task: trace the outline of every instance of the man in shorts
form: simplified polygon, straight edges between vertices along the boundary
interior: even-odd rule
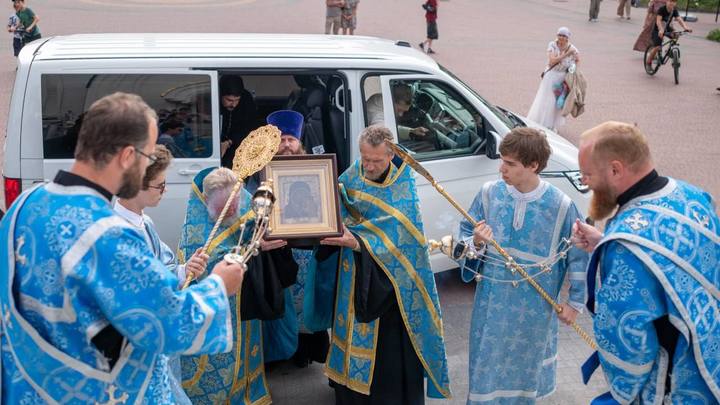
[[[426,11],[425,15],[427,26],[427,31],[426,40],[420,43],[419,46],[422,50],[427,52],[427,54],[432,54],[436,53],[432,49],[432,41],[438,39],[437,18],[437,9],[438,5],[437,0],[428,0],[422,6]]]
[[[17,57],[23,45],[22,40],[24,29],[21,23],[19,17],[15,14],[20,8],[20,2],[13,2],[13,6],[15,11],[9,17],[7,27],[7,31],[13,35],[13,44],[14,56]]]
[[[342,16],[342,8],[344,7],[345,1],[343,0],[326,0],[326,16],[325,33],[326,35],[330,34],[337,35],[339,32]]]
[[[357,6],[360,0],[346,0],[341,13],[342,18],[341,22],[342,34],[345,35],[353,35],[356,28],[356,20]]]

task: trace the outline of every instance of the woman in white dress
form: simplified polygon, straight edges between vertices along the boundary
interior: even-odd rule
[[[547,48],[548,64],[536,95],[528,114],[527,118],[553,130],[564,124],[565,119],[562,114],[564,95],[558,103],[558,94],[562,93],[562,88],[566,73],[575,69],[575,65],[579,62],[579,51],[569,40],[571,33],[567,27],[560,27],[557,33],[557,39],[549,43]]]

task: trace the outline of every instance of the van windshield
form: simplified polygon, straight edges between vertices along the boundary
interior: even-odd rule
[[[510,112],[505,113],[503,110],[492,104],[487,101],[481,96],[470,86],[465,83],[458,77],[449,70],[442,65],[438,64],[438,65],[443,72],[447,74],[459,83],[466,89],[470,92],[482,103],[510,129],[520,126],[517,120],[513,119]]]

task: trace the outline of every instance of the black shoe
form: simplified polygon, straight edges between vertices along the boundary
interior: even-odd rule
[[[430,47],[429,49],[428,47],[427,54],[434,54],[437,52],[433,51]]]
[[[424,45],[424,43],[422,42],[418,44],[421,50],[422,48],[423,52],[425,50]]]
[[[300,353],[296,352],[291,358],[292,363],[298,368],[304,368],[308,367],[311,362],[312,361],[303,354],[305,353]]]

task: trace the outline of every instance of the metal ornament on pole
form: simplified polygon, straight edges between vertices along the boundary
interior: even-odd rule
[[[430,174],[426,169],[403,149],[389,141],[385,142],[393,151],[398,156],[409,165],[417,172],[427,179],[433,187],[475,227],[478,223],[459,205]],[[488,243],[506,260],[506,268],[512,272],[518,272],[541,296],[558,314],[562,312],[562,307],[526,272],[524,268],[517,263],[494,239]],[[450,257],[458,259],[464,257],[472,258],[466,246],[454,243],[452,236],[449,235],[444,237],[439,241],[429,240],[429,251],[439,249]],[[581,338],[593,349],[597,349],[597,346],[592,337],[586,332],[575,322],[569,325],[574,329]]]
[[[254,174],[270,162],[277,152],[280,143],[281,131],[273,125],[266,125],[251,132],[242,142],[236,151],[233,161],[233,171],[237,176],[237,182],[234,186],[200,253],[207,254],[209,247],[237,194],[244,183],[244,179]],[[268,229],[269,217],[275,199],[272,187],[272,181],[265,181],[252,197],[252,208],[256,215],[256,227],[253,232],[253,236],[246,248],[240,246],[245,228],[243,223],[240,239],[232,252],[223,258],[230,263],[245,264],[252,254],[256,254],[259,241]],[[182,288],[187,288],[193,279],[193,275],[188,273]],[[240,260],[232,254],[241,256]]]
[[[253,196],[252,203],[252,208],[256,216],[256,221],[250,241],[246,245],[242,246],[243,236],[246,228],[245,224],[241,224],[241,231],[237,245],[229,253],[224,256],[224,260],[229,263],[238,264],[245,266],[251,257],[259,254],[260,241],[269,229],[270,215],[275,201],[275,197],[273,193],[272,180],[263,181]]]

